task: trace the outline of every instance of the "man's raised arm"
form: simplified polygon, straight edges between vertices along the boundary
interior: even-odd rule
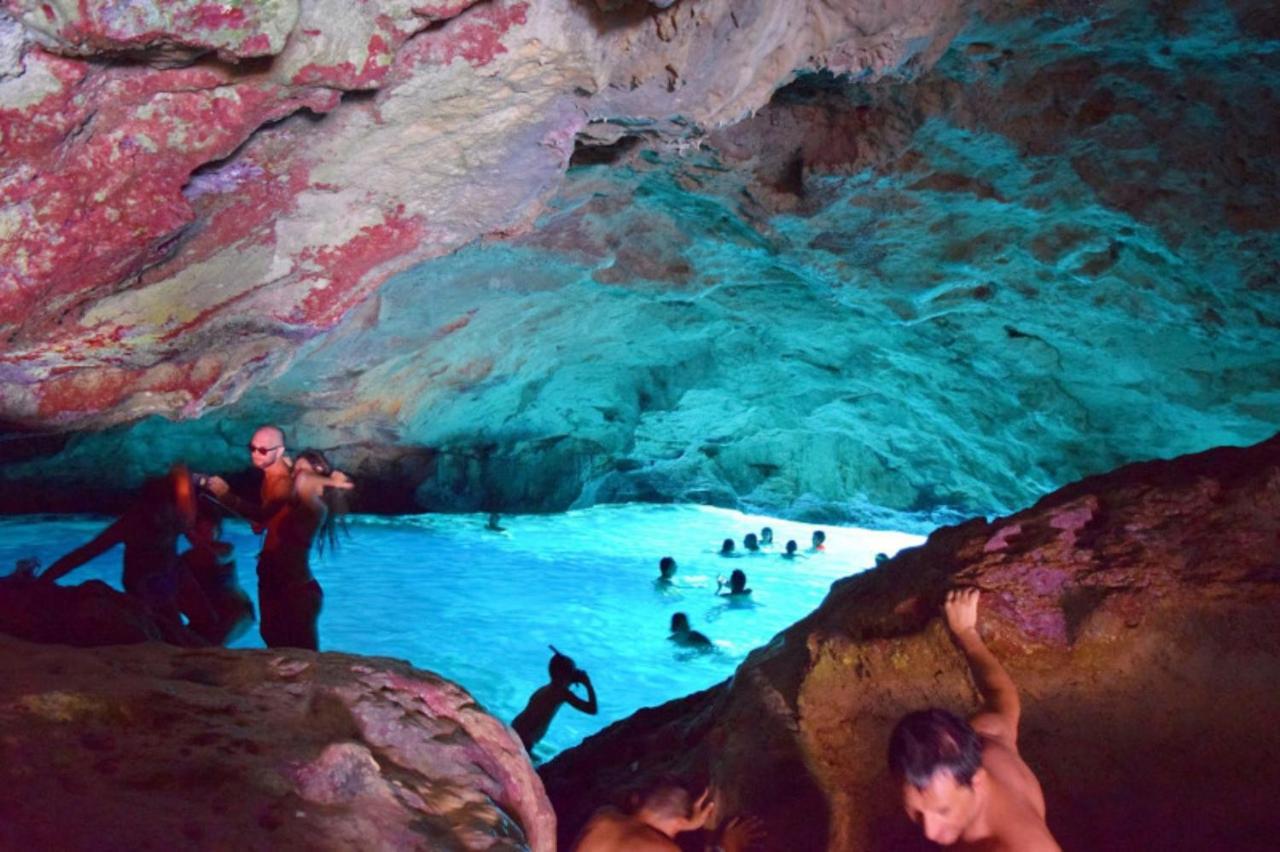
[[[970,725],[979,733],[1001,740],[1016,751],[1017,732],[1021,709],[1015,684],[1001,664],[986,646],[976,628],[980,591],[975,588],[955,588],[947,593],[944,609],[947,624],[956,643],[964,654],[984,701],[983,708],[971,718]]]

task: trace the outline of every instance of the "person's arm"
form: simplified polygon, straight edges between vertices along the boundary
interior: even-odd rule
[[[1015,750],[1020,713],[1020,702],[1014,682],[1000,663],[986,646],[976,628],[980,591],[975,588],[956,588],[947,593],[944,609],[947,624],[955,641],[965,656],[976,684],[984,700],[983,708],[971,718],[970,723],[977,732],[1003,741]]]
[[[258,532],[289,500],[291,496],[292,483],[289,477],[276,478],[271,480],[264,495],[265,502],[258,504],[245,499],[234,493],[227,482],[219,476],[209,476],[206,481],[208,489],[223,506],[253,525]]]
[[[579,711],[589,715],[596,715],[598,711],[597,697],[589,677],[585,671],[579,670],[579,682],[583,684],[587,692],[587,697],[585,701],[566,688],[565,693],[565,701]]]
[[[722,852],[746,852],[752,845],[762,841],[767,836],[762,822],[758,817],[738,815],[732,818],[724,826],[721,832],[719,843],[713,848]]]
[[[65,555],[48,567],[39,578],[42,582],[53,583],[66,574],[103,553],[122,541],[126,518],[120,518],[105,529],[89,542]]]

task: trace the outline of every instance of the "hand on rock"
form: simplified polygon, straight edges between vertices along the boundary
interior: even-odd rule
[[[767,836],[763,823],[757,816],[744,816],[740,815],[730,819],[724,828],[721,836],[720,845],[724,852],[746,852],[752,845],[761,841]]]
[[[959,635],[968,631],[976,631],[977,611],[980,594],[980,590],[973,587],[965,587],[948,590],[944,605],[944,613],[948,627],[953,634]]]

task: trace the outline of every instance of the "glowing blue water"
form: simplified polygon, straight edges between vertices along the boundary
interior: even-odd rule
[[[816,607],[834,580],[870,566],[877,551],[892,553],[923,541],[919,536],[826,526],[827,551],[786,561],[779,554],[788,537],[807,549],[814,526],[706,507],[633,505],[600,507],[558,515],[503,517],[504,534],[484,531],[484,519],[476,516],[356,517],[350,519],[350,537],[336,553],[313,557],[314,572],[326,591],[320,623],[321,648],[401,658],[460,682],[495,715],[509,722],[547,677],[548,643],[556,646],[589,672],[599,694],[599,716],[589,717],[563,707],[537,751],[545,757],[638,710],[707,687],[729,676],[749,652]],[[0,519],[0,573],[22,556],[37,555],[44,565],[93,536],[106,522],[102,519],[39,516]],[[244,524],[228,522],[225,536],[235,544],[240,582],[256,599],[255,560],[259,542]],[[718,652],[704,656],[684,651],[667,640],[670,615],[684,610],[696,628],[714,639]],[[774,527],[776,547],[766,554],[726,560],[715,553],[726,536],[738,540],[765,524]],[[714,596],[717,576],[736,568],[743,568],[754,591],[750,605],[734,608]],[[119,588],[120,550],[116,549],[75,571],[62,584],[100,578]],[[671,554],[679,565],[674,589],[664,592],[655,587],[658,559]],[[255,629],[234,644],[239,647],[262,647]]]

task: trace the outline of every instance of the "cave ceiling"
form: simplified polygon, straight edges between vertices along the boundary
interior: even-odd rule
[[[264,420],[285,424],[293,446],[324,446],[366,483],[362,506],[390,510],[550,510],[617,500],[694,500],[798,516],[889,523],[1022,507],[1060,484],[1125,462],[1265,439],[1280,421],[1280,15],[1270,2],[716,2],[246,2],[230,8],[189,1],[150,7],[8,0],[0,17],[0,468],[1,508],[70,507],[183,459],[210,470],[243,466],[248,431]]]

